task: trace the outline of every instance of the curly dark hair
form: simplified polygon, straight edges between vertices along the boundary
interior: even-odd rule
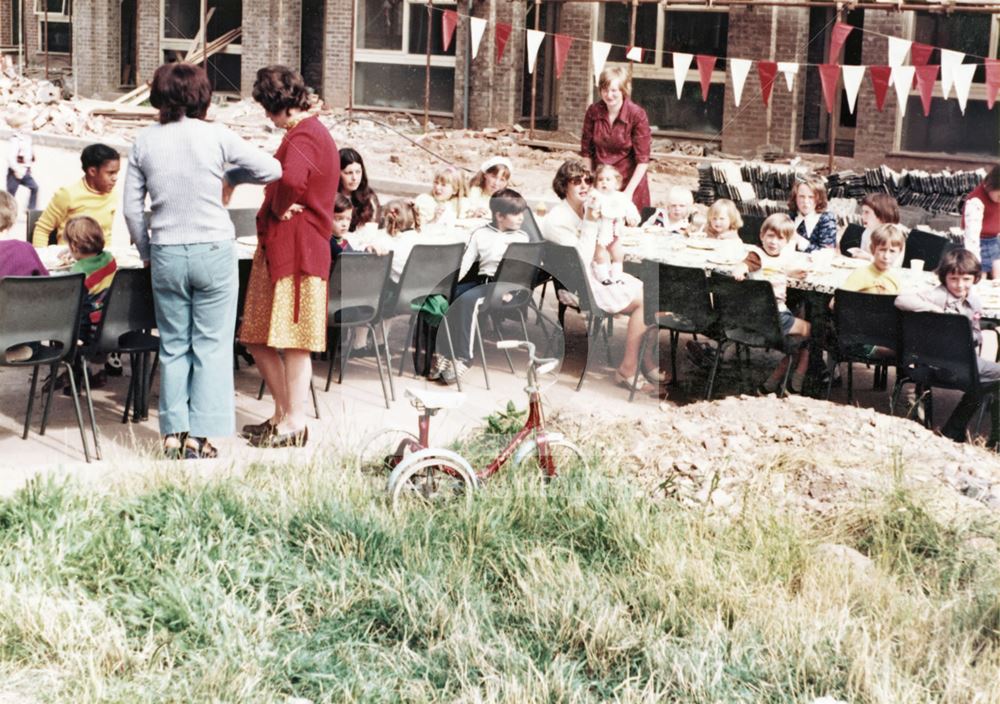
[[[178,121],[184,116],[191,118],[204,119],[211,101],[212,89],[207,73],[202,67],[193,64],[177,62],[164,64],[157,68],[152,79],[150,94],[150,104],[159,111],[159,123],[164,124]]]
[[[578,179],[588,178],[592,177],[591,171],[588,167],[582,160],[573,158],[566,161],[559,168],[553,180],[552,185],[553,190],[561,200],[566,199],[567,188],[571,181]]]
[[[1000,164],[998,164],[993,166],[985,178],[984,181],[987,190],[992,191],[1000,190]]]
[[[286,66],[280,65],[271,65],[258,70],[252,91],[252,96],[270,115],[281,114],[293,108],[304,110],[309,108],[309,99],[308,90],[300,73]]]
[[[379,200],[375,193],[368,184],[367,171],[360,153],[351,148],[343,148],[339,149],[341,171],[352,164],[358,163],[363,171],[358,187],[355,191],[348,193],[340,186],[340,192],[350,197],[353,205],[353,212],[351,225],[348,231],[353,232],[360,226],[378,220]]]

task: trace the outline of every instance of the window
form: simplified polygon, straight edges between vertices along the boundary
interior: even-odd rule
[[[940,99],[940,86],[936,87],[929,116],[925,117],[917,88],[912,88],[905,115],[899,118],[899,148],[906,151],[984,156],[1000,156],[1000,111],[987,109],[985,99],[985,71],[981,66],[975,73],[965,114],[961,113],[953,90],[948,100]],[[966,54],[965,63],[983,63],[981,57],[996,57],[1000,19],[994,15],[956,12],[946,15],[919,12],[911,15],[911,38],[915,41],[937,47],[949,48]],[[934,51],[929,59],[931,63],[940,63],[940,51]]]
[[[241,26],[243,13],[243,0],[161,0],[161,44],[164,62],[176,61],[186,56],[192,45],[192,40],[199,34],[206,12],[212,11],[207,30],[207,38],[210,42]],[[241,37],[236,39],[207,60],[207,68],[214,90],[224,92],[239,92],[241,84]]]
[[[431,87],[430,110],[450,113],[453,109],[454,93],[455,39],[446,52],[443,47],[441,11],[458,7],[453,3],[435,3],[429,18],[425,3],[406,0],[358,0],[356,43],[355,98],[359,105],[407,110],[423,109],[424,96],[426,50],[429,31],[431,43]]]
[[[633,65],[633,99],[646,109],[653,130],[686,133],[694,136],[716,138],[722,129],[728,28],[728,14],[724,11],[691,11],[665,10],[651,3],[638,5],[636,20],[635,44],[644,49],[642,63]],[[602,40],[613,44],[608,60],[609,64],[625,62],[625,48],[630,42],[631,7],[624,4],[603,3],[599,33]],[[715,66],[707,101],[702,101],[696,63],[692,62],[680,101],[676,100],[672,51],[707,54],[720,57]]]
[[[72,35],[70,22],[58,21],[54,21],[50,20],[47,24],[43,21],[39,21],[39,48],[42,52],[46,50],[50,53],[60,53],[67,54],[71,53],[72,47]]]
[[[70,0],[34,0],[34,10],[35,14],[44,16],[47,10],[49,19],[57,18],[67,22],[70,18],[71,12]]]
[[[21,46],[21,24],[20,17],[22,0],[10,0],[10,12],[11,22],[10,27],[11,31],[10,38],[10,44],[13,46]]]

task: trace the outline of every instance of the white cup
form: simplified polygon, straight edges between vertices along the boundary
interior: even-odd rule
[[[911,259],[909,266],[911,270],[921,272],[924,270],[924,266],[925,262],[921,259]]]

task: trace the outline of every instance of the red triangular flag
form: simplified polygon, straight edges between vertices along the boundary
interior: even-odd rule
[[[931,104],[934,85],[937,79],[939,69],[939,65],[934,64],[930,65],[917,66],[915,70],[915,77],[920,93],[925,117],[929,115]]]
[[[875,95],[877,111],[883,112],[884,103],[888,88],[892,70],[891,66],[870,66],[869,71]]]
[[[449,49],[458,21],[458,15],[456,11],[450,10],[444,10],[442,13],[442,39],[444,52]]]
[[[931,54],[935,47],[917,42],[914,42],[911,46],[910,52],[911,60],[911,65],[916,66],[924,66],[928,64]]]
[[[829,58],[830,61],[837,61],[839,53],[846,39],[852,30],[854,26],[839,22],[834,25],[832,30],[830,43]]]
[[[496,56],[496,62],[499,64],[503,56],[505,47],[512,30],[512,25],[503,23],[496,23],[495,28]]]
[[[764,106],[767,107],[777,73],[777,63],[770,61],[758,61],[757,64],[758,78],[759,78]]]
[[[712,77],[712,74],[718,57],[698,54],[696,58],[699,73],[703,102],[708,100],[707,99]]]
[[[560,78],[564,68],[570,47],[573,42],[573,37],[568,35],[560,34],[553,34],[555,53],[555,67],[556,79]]]
[[[836,92],[840,71],[840,65],[836,64],[822,64],[818,66],[825,102],[828,109],[828,113],[832,113],[834,109],[834,105],[836,97]]]
[[[993,109],[1000,86],[1000,60],[987,58],[985,59],[986,85],[987,89],[986,94],[988,109]]]

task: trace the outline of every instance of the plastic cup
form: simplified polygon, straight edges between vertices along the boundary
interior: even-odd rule
[[[921,272],[924,270],[924,266],[925,262],[921,259],[911,259],[909,265],[911,270]]]

